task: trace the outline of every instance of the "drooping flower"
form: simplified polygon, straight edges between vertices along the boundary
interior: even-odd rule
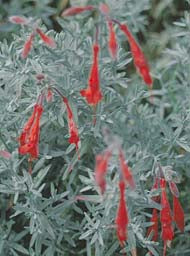
[[[30,117],[26,123],[19,138],[20,145],[22,146],[26,144],[28,135],[30,132],[30,130],[33,124],[35,119],[38,106],[38,104],[35,104],[34,107],[32,115]]]
[[[78,151],[78,147],[79,149],[78,145],[80,140],[79,136],[78,129],[74,121],[73,113],[70,106],[67,98],[65,97],[63,97],[63,102],[65,103],[67,111],[68,119],[69,135],[70,133],[69,143],[71,144],[75,144],[76,148],[77,153]]]
[[[27,145],[26,150],[28,146],[28,148],[31,156],[31,160],[38,158],[39,154],[39,144],[40,126],[40,119],[43,112],[43,107],[40,105],[39,104],[37,111],[37,113],[35,123],[34,123],[28,138],[29,142]],[[23,146],[22,151],[24,151],[24,147]],[[21,148],[20,151],[21,153]]]
[[[101,92],[100,85],[99,77],[98,62],[99,47],[98,43],[95,43],[93,46],[93,62],[90,73],[88,82],[88,86],[87,89],[84,89],[80,91],[81,96],[85,97],[88,103],[88,104],[96,106],[102,98],[103,97]]]
[[[106,182],[105,177],[107,170],[108,162],[111,155],[111,151],[110,150],[106,150],[104,153],[100,154],[99,153],[96,157],[95,174],[95,179],[97,184],[100,188],[102,194],[104,194],[106,187]]]
[[[129,220],[128,219],[128,214],[126,205],[125,194],[125,183],[122,179],[119,183],[120,195],[120,199],[117,213],[115,221],[116,226],[117,236],[121,246],[123,247],[124,245],[124,243],[127,239],[127,228]]]
[[[17,16],[13,16],[9,17],[10,22],[22,25],[26,25],[31,27],[32,25],[33,30],[29,37],[26,41],[23,48],[21,56],[25,59],[28,55],[32,48],[33,41],[36,34],[40,34],[39,35],[44,43],[48,46],[52,48],[55,48],[56,46],[56,44],[54,40],[43,32],[38,26],[37,28],[37,23],[30,23],[31,19],[31,18],[26,19],[28,18]]]
[[[54,40],[50,37],[48,36],[44,33],[43,32],[40,28],[36,28],[36,31],[40,36],[43,42],[48,46],[52,48],[56,48],[56,44]]]
[[[167,245],[170,246],[172,239],[173,241],[174,233],[172,225],[172,216],[170,206],[167,198],[166,191],[166,180],[163,178],[161,178],[160,181],[160,186],[162,191],[161,194],[161,204],[162,208],[160,213],[160,217],[162,232],[161,237],[162,235],[162,239],[164,242],[164,249],[163,256],[167,255],[166,254],[166,251]]]
[[[86,6],[74,7],[71,7],[69,8],[64,11],[61,15],[62,16],[71,16],[82,13],[82,12],[86,11],[90,11],[94,10],[94,6],[90,5]]]
[[[129,185],[132,188],[130,189],[135,189],[136,186],[135,183],[132,173],[130,169],[125,161],[124,153],[123,152],[121,148],[119,151],[119,152],[120,170],[121,168],[122,175],[124,179]]]
[[[147,235],[148,237],[151,234],[153,234],[152,239],[154,241],[158,241],[158,220],[159,214],[158,216],[158,211],[155,207],[152,212],[152,216],[150,220],[150,222],[154,223],[148,228]]]
[[[178,228],[181,232],[184,232],[184,224],[185,226],[184,219],[184,212],[182,207],[179,201],[178,196],[177,198],[174,194],[173,197],[173,217],[176,224]]]
[[[36,104],[34,107],[33,112],[31,116],[25,125],[21,134],[19,138],[19,142],[20,144],[19,149],[19,153],[23,155],[25,154],[29,154],[30,156],[30,161],[32,161],[34,159],[38,158],[39,152],[38,146],[39,142],[40,126],[40,119],[42,115],[43,111],[43,108],[41,104]]]
[[[28,55],[31,50],[33,42],[35,35],[36,34],[32,33],[31,34],[25,43],[23,48],[22,52],[21,56],[22,54],[22,58],[25,58],[23,59],[27,58]]]
[[[140,47],[131,33],[126,24],[120,24],[118,21],[117,23],[119,24],[119,28],[123,31],[127,38],[129,42],[131,51],[134,61],[136,68],[142,77],[144,81],[149,87],[150,88],[152,88],[153,81],[151,76],[149,66],[143,53]]]
[[[118,48],[116,36],[113,26],[113,22],[109,19],[107,19],[107,22],[109,30],[109,37],[108,46],[110,54],[113,59],[116,59],[117,57],[117,50]]]
[[[153,236],[152,239],[153,241],[157,241],[158,239],[158,211],[155,207],[152,212],[152,216],[150,220],[153,224],[148,228],[147,235],[148,237],[152,232]],[[152,188],[152,190],[160,188],[159,187],[159,179],[160,178],[156,177],[154,184]],[[155,196],[151,198],[153,199],[151,200],[153,200],[158,203],[160,200],[160,196]]]
[[[117,48],[118,48],[116,36],[113,25],[113,23],[109,16],[110,12],[109,6],[107,4],[101,3],[100,2],[99,8],[100,12],[106,17],[106,20],[109,32],[108,44],[108,48],[110,53],[110,56],[115,60],[117,56]]]
[[[173,218],[178,228],[181,232],[184,232],[184,227],[185,223],[184,218],[184,212],[179,200],[179,191],[175,182],[171,181],[169,181],[169,185],[171,193],[172,193],[173,199]]]

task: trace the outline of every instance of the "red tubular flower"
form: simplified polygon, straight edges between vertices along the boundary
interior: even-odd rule
[[[134,61],[134,63],[136,67],[143,79],[146,84],[151,88],[152,88],[152,84],[153,82],[150,74],[150,70],[148,64],[142,51],[140,47],[129,30],[126,24],[119,24],[119,28],[123,31],[127,38],[128,38],[132,54]]]
[[[94,10],[94,7],[91,5],[87,5],[89,6],[73,7],[69,8],[64,11],[61,15],[62,16],[71,16],[81,13],[85,11],[90,11]]]
[[[32,33],[27,40],[24,45],[22,53],[22,58],[27,58],[28,55],[31,50],[33,41],[34,39],[35,34],[33,33]]]
[[[150,233],[154,233],[153,234],[152,240],[155,241],[159,240],[158,239],[158,211],[155,207],[152,212],[152,216],[150,220],[150,222],[153,222],[153,225],[149,227],[147,232],[147,236],[149,236]],[[159,178],[156,177],[154,184],[152,188],[152,190],[160,188],[159,187]],[[160,200],[160,196],[154,196],[156,197],[152,197],[152,201],[153,200],[158,203]]]
[[[52,48],[55,48],[56,46],[56,44],[54,40],[50,37],[43,33],[43,31],[39,28],[37,28],[36,31],[40,36],[43,42],[48,46]]]
[[[35,104],[33,112],[31,116],[25,125],[21,134],[19,138],[20,145],[22,146],[26,144],[28,135],[30,132],[30,130],[34,122],[38,106],[39,105]]]
[[[179,191],[176,184],[174,183],[176,182],[170,181],[169,180],[169,184],[170,190],[173,196],[173,215],[174,221],[175,221],[178,228],[181,232],[184,232],[184,224],[185,226],[184,219],[184,212],[182,207],[180,203],[178,197],[179,199]]]
[[[89,79],[88,81],[88,85],[87,89],[84,89],[80,91],[81,96],[85,97],[88,103],[88,104],[96,106],[94,105],[98,104],[100,100],[101,102],[102,97],[102,94],[100,88],[99,76],[98,63],[98,59],[99,47],[98,43],[95,43],[93,46],[93,63],[91,69]]]
[[[38,146],[39,142],[40,126],[40,120],[43,110],[42,106],[39,105],[37,112],[36,119],[34,124],[32,128],[31,127],[31,131],[29,137],[29,139],[28,137],[30,143],[27,144],[30,149],[29,152],[30,153],[32,158],[30,159],[34,159],[38,158],[39,154],[39,148]]]
[[[149,227],[147,232],[147,236],[149,236],[150,233],[153,233],[152,241],[158,241],[158,211],[155,207],[152,212],[152,216],[150,220],[150,222],[153,222],[152,226]]]
[[[97,184],[100,188],[102,194],[104,194],[106,187],[106,182],[105,177],[107,170],[108,162],[111,155],[111,152],[107,150],[107,151],[101,154],[98,154],[96,157],[95,174],[95,179]]]
[[[25,125],[21,134],[19,138],[19,142],[20,144],[19,149],[19,153],[23,155],[26,154],[30,154],[30,160],[32,160],[38,158],[39,152],[38,145],[39,141],[40,125],[40,119],[43,112],[43,108],[41,105],[37,104],[34,107],[33,113]]]
[[[112,59],[116,59],[117,53],[117,48],[118,48],[117,44],[116,35],[113,27],[113,23],[109,16],[110,12],[110,10],[107,4],[101,3],[100,2],[99,9],[100,11],[106,18],[109,31],[109,35],[108,46],[109,51],[112,58]]]
[[[178,228],[181,232],[184,232],[184,224],[185,226],[184,219],[184,212],[182,207],[179,201],[178,196],[177,198],[174,194],[173,196],[173,215],[174,221],[175,221]]]
[[[74,121],[73,114],[71,109],[67,98],[65,97],[63,97],[63,101],[65,104],[67,109],[68,119],[69,135],[70,133],[69,143],[71,144],[75,144],[76,148],[77,153],[78,151],[78,144],[80,140],[78,132],[78,129]]]
[[[117,51],[118,47],[117,42],[116,35],[114,30],[112,21],[109,19],[107,20],[109,31],[109,40],[108,45],[110,54],[113,59],[116,59],[117,57]]]
[[[119,183],[120,195],[120,199],[117,213],[115,221],[116,224],[117,236],[121,246],[123,247],[124,245],[124,243],[127,239],[127,226],[129,222],[128,218],[128,214],[125,199],[125,183],[122,179]]]
[[[164,251],[163,255],[165,256],[166,254],[166,248],[168,244],[170,244],[173,239],[174,235],[174,233],[172,225],[172,218],[170,206],[167,198],[166,191],[166,182],[164,178],[163,178],[161,179],[160,180],[160,186],[162,190],[161,195],[161,203],[162,209],[160,213],[160,217],[162,230],[162,238],[164,242]]]
[[[38,33],[42,40],[45,44],[52,48],[55,48],[56,46],[56,44],[54,40],[50,37],[43,33],[43,31],[39,28],[34,28],[33,26],[33,31],[29,37],[26,41],[23,48],[22,53],[22,58],[26,58],[31,50],[34,38],[36,34],[37,33]],[[13,23],[19,24],[23,24],[27,25],[28,24],[30,20],[23,17],[17,16],[12,16],[8,19]]]
[[[28,23],[28,19],[24,17],[18,16],[10,16],[9,19],[10,22],[12,23],[26,25]]]
[[[124,179],[129,185],[132,188],[130,189],[135,189],[136,186],[135,183],[132,173],[130,169],[126,163],[125,162],[124,154],[122,150],[123,149],[120,149],[119,154],[120,167],[121,169],[122,175]]]

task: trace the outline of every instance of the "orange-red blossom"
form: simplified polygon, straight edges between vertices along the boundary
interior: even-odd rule
[[[26,123],[19,138],[19,145],[20,143],[19,149],[19,153],[23,155],[25,154],[29,154],[30,156],[30,160],[32,160],[38,158],[39,153],[39,149],[38,142],[39,144],[40,126],[40,119],[42,115],[43,111],[43,107],[39,104],[35,104],[32,115]]]

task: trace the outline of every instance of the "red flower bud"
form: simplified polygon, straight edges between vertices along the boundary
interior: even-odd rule
[[[40,36],[43,42],[48,46],[52,48],[55,48],[56,46],[56,44],[54,40],[50,37],[43,33],[41,29],[37,28],[36,31]]]
[[[152,88],[152,84],[153,82],[150,73],[149,67],[144,55],[140,47],[129,30],[127,26],[128,25],[120,24],[119,23],[119,28],[123,31],[127,38],[128,38],[131,50],[132,55],[134,60],[134,63],[136,67],[143,79],[146,84],[151,88]]]
[[[185,226],[184,219],[184,212],[182,207],[180,203],[178,198],[174,195],[173,196],[173,215],[174,221],[175,221],[178,228],[181,232],[184,232],[184,224]]]
[[[65,104],[67,109],[68,121],[69,132],[70,136],[69,141],[70,144],[75,144],[76,148],[77,153],[78,151],[78,144],[80,140],[78,132],[78,129],[74,121],[73,114],[71,109],[67,98],[65,97],[63,97],[63,101]]]
[[[34,39],[34,35],[35,37],[34,33],[32,33],[27,40],[24,45],[22,53],[22,58],[27,58],[28,55],[31,50],[33,41]]]
[[[147,234],[148,237],[150,234],[150,233],[154,233],[153,234],[152,240],[154,241],[158,241],[158,210],[154,208],[152,212],[152,216],[150,220],[150,222],[154,222],[153,223],[148,229]]]
[[[20,137],[19,138],[19,142],[20,144],[19,149],[19,153],[24,155],[25,154],[30,154],[30,160],[32,160],[38,158],[39,152],[38,145],[39,141],[40,127],[40,119],[43,112],[43,108],[41,105],[37,104],[34,107],[34,109],[32,115],[29,119],[24,127]]]
[[[9,19],[10,22],[12,23],[26,25],[28,23],[28,19],[24,17],[18,16],[10,16]]]
[[[112,21],[109,19],[107,20],[109,31],[109,40],[108,45],[110,54],[113,59],[116,59],[117,57],[117,51],[118,47],[117,42],[116,35],[114,30]]]
[[[120,148],[119,155],[120,167],[122,174],[124,180],[128,183],[131,188],[131,189],[135,189],[136,186],[135,183],[132,173],[130,169],[126,163],[125,162],[124,154],[122,150]]]
[[[117,235],[119,241],[122,247],[124,246],[124,242],[127,240],[127,226],[129,222],[128,218],[128,214],[125,199],[125,182],[121,180],[119,183],[120,193],[120,199],[117,214],[115,221],[116,225]]]
[[[147,232],[147,236],[149,236],[150,233],[154,233],[153,234],[152,240],[155,241],[159,240],[158,239],[158,211],[155,207],[152,212],[152,216],[150,222],[153,222],[152,226],[149,227]],[[159,187],[159,178],[157,177],[156,176],[155,181],[153,185],[152,190],[160,188]],[[153,200],[158,203],[160,200],[160,196],[154,196],[156,197],[152,197],[152,201]]]
[[[107,151],[103,153],[96,156],[96,160],[95,173],[95,179],[97,184],[100,188],[102,194],[104,194],[106,187],[106,182],[105,177],[107,170],[108,162],[111,155],[111,152],[107,150]]]
[[[79,7],[71,7],[65,10],[61,15],[62,16],[70,16],[74,15],[79,14],[85,11],[91,11],[95,8],[91,5],[87,5],[89,6]]]
[[[161,195],[161,203],[162,209],[160,213],[160,217],[162,230],[162,238],[164,242],[164,256],[166,253],[166,248],[167,244],[173,240],[174,234],[173,228],[172,225],[172,218],[170,206],[167,198],[166,191],[166,182],[164,178],[160,179],[160,186],[162,190]]]
[[[95,105],[99,103],[99,100],[100,102],[102,98],[102,94],[100,88],[99,75],[98,64],[98,60],[99,46],[96,42],[93,46],[93,63],[91,69],[89,78],[88,82],[88,86],[87,89],[84,89],[80,91],[81,96],[85,97],[89,105]]]

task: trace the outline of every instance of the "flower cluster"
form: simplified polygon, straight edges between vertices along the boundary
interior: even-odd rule
[[[40,121],[43,111],[42,102],[43,104],[44,93],[42,93],[38,98],[37,102],[34,106],[33,112],[32,114],[26,123],[23,129],[19,138],[19,153],[22,155],[28,154],[30,155],[29,160],[30,163],[39,156],[39,147],[40,125]],[[74,120],[73,113],[71,107],[70,107],[68,99],[60,93],[58,89],[54,88],[57,93],[62,97],[62,99],[66,106],[68,119],[69,135],[70,133],[69,143],[71,144],[75,144],[78,155],[79,156],[78,150],[79,146],[78,145],[80,141],[78,130],[78,129]],[[47,102],[51,102],[52,100],[53,95],[52,90],[48,87],[46,94],[46,98]],[[29,171],[31,174],[32,168],[31,170],[31,166],[29,166]]]
[[[105,17],[107,24],[107,25],[109,32],[108,47],[110,54],[113,59],[117,59],[117,50],[118,46],[113,24],[114,23],[118,25],[120,30],[125,34],[129,43],[131,52],[133,57],[135,67],[143,79],[150,89],[152,88],[153,81],[151,76],[150,73],[150,69],[146,59],[140,47],[133,36],[129,29],[127,25],[123,24],[122,24],[117,20],[111,18],[110,16],[110,12],[109,8],[106,4],[102,3],[100,3],[99,8],[96,7],[91,5],[83,7],[73,7],[69,8],[65,11],[62,14],[63,17],[66,16],[76,15],[85,11],[92,11],[94,10],[101,14]],[[97,97],[97,104],[101,98],[102,97]]]
[[[128,213],[126,200],[125,195],[125,191],[126,185],[129,185],[131,189],[135,189],[135,184],[133,176],[131,171],[125,161],[124,153],[120,146],[118,148],[119,154],[120,176],[119,184],[120,198],[117,213],[115,220],[117,235],[119,241],[121,246],[123,247],[124,243],[127,239],[127,227],[129,223]],[[110,158],[112,154],[112,148],[108,147],[103,153],[97,155],[96,158],[95,173],[95,177],[96,183],[100,188],[101,193],[104,194],[106,189],[106,180],[105,178],[108,166],[108,163]]]
[[[164,248],[163,255],[165,256],[166,255],[166,251],[167,245],[169,248],[172,240],[173,240],[174,236],[174,231],[172,222],[174,221],[181,232],[184,232],[184,212],[182,207],[179,201],[179,192],[175,182],[166,179],[165,176],[161,173],[160,177],[156,177],[152,190],[156,190],[161,189],[161,196],[159,195],[152,198],[156,203],[160,203],[162,208],[160,212],[160,213],[161,231],[162,229],[161,237],[164,243]],[[152,240],[157,242],[158,238],[158,230],[159,226],[158,219],[158,210],[154,207],[152,214],[151,220],[150,220],[153,224],[149,228],[147,234],[147,236],[152,235]],[[166,192],[167,182],[169,183],[170,190],[172,194],[173,198],[173,215],[172,213]]]
[[[34,159],[38,158],[39,152],[38,145],[39,141],[40,129],[40,119],[42,115],[43,111],[42,102],[39,103],[37,102],[34,107],[33,112],[31,116],[25,125],[19,138],[19,145],[20,143],[19,149],[19,153],[23,155],[25,154],[29,154],[30,156],[30,161],[32,161]]]
[[[46,91],[42,91],[33,108],[32,114],[26,123],[19,137],[19,153],[22,155],[29,154],[29,163],[39,157],[40,120],[44,111],[43,103],[45,96],[47,102],[52,102],[53,96],[53,91],[58,93],[66,107],[68,121],[69,139],[69,144],[74,144],[79,158],[79,145],[80,139],[78,129],[76,125],[71,107],[67,98],[55,87],[49,87]],[[124,33],[128,41],[135,66],[143,80],[147,85],[149,89],[152,89],[153,81],[150,73],[150,69],[146,59],[140,47],[126,24],[122,24],[117,20],[111,18],[109,7],[105,4],[101,3],[98,8],[94,6],[90,5],[82,7],[71,7],[62,13],[63,17],[75,15],[87,11],[95,11],[103,16],[106,22],[109,34],[108,39],[108,50],[112,59],[115,61],[117,57],[118,44],[116,34],[114,28],[114,24],[118,25],[119,29]],[[164,243],[164,256],[166,255],[166,249],[170,244],[174,237],[173,220],[182,233],[184,230],[184,213],[178,198],[179,193],[175,182],[166,179],[162,172],[155,180],[152,190],[161,190],[161,195],[152,197],[153,201],[161,204],[160,219],[162,232],[161,236]],[[118,154],[119,168],[119,181],[118,183],[120,196],[119,203],[115,220],[116,230],[117,236],[121,246],[123,247],[127,238],[127,228],[129,223],[129,219],[125,192],[128,185],[133,191],[136,186],[132,173],[128,165],[126,164],[124,152],[120,145],[116,144],[116,150]],[[99,36],[99,29],[96,25],[95,37],[92,49],[92,64],[90,69],[87,88],[80,91],[80,95],[85,98],[88,104],[95,109],[97,104],[102,100],[103,96],[100,85],[99,68],[99,57],[100,53]],[[9,20],[13,23],[31,27],[32,31],[25,43],[22,52],[22,58],[26,58],[31,50],[35,36],[38,34],[44,43],[51,48],[57,47],[55,41],[44,33],[32,19],[18,16],[11,16]],[[113,153],[113,147],[109,145],[106,150],[96,156],[95,173],[95,179],[96,183],[100,189],[101,194],[104,194],[106,190],[106,175],[109,161]],[[153,241],[158,241],[159,227],[159,214],[158,209],[154,208],[152,212],[151,224],[146,235],[151,237]],[[166,191],[168,181],[173,197],[173,212],[172,214]],[[1,150],[0,155],[6,158],[10,157],[8,152]],[[36,77],[39,82],[46,77],[42,74],[38,74]],[[31,172],[31,168],[28,170]]]
[[[100,88],[99,74],[98,65],[99,43],[98,45],[98,31],[97,29],[95,44],[94,42],[93,49],[93,62],[90,73],[88,82],[88,86],[87,89],[84,89],[80,91],[81,96],[85,97],[88,103],[88,104],[96,106],[98,103],[102,98],[102,94]]]
[[[69,143],[71,144],[75,144],[77,152],[78,153],[79,146],[78,145],[80,140],[79,136],[78,129],[74,121],[74,119],[72,111],[67,98],[63,96],[62,98],[64,103],[65,103],[67,109],[68,119],[69,135],[70,133]],[[79,158],[79,153],[78,156]]]
[[[38,34],[44,43],[48,46],[52,48],[55,48],[56,46],[56,44],[54,40],[50,37],[43,33],[43,32],[39,27],[37,24],[38,23],[33,23],[33,20],[30,18],[23,17],[17,16],[12,16],[9,18],[10,22],[17,24],[24,25],[28,26],[32,28],[32,31],[30,35],[26,41],[23,48],[22,53],[22,58],[27,58],[27,57],[30,52],[32,48],[33,42],[34,39],[36,34]]]

